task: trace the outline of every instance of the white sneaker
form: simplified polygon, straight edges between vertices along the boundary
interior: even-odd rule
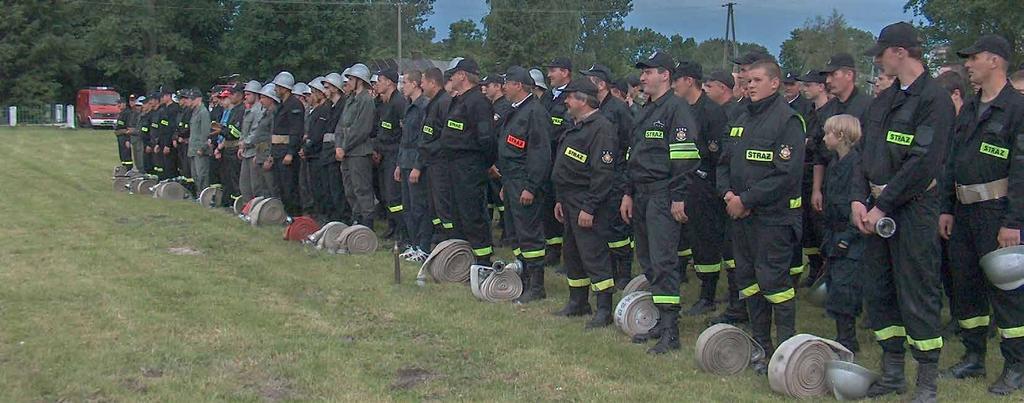
[[[413,255],[416,251],[412,246],[406,248],[404,252],[403,252],[398,256],[404,259],[407,259]]]

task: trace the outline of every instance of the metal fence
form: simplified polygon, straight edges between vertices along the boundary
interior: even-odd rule
[[[0,126],[69,126],[69,124],[73,124],[75,120],[73,107],[65,104],[54,103],[34,106],[9,106],[0,108]]]

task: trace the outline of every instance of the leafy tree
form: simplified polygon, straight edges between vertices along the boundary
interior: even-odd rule
[[[934,62],[961,62],[954,52],[968,46],[981,35],[994,33],[1005,37],[1011,44],[1014,50],[1013,65],[1024,61],[1024,7],[1020,0],[908,0],[904,8],[925,19],[927,23],[922,27],[928,44],[932,46],[948,46],[950,51],[945,53],[945,60],[937,60]]]
[[[472,57],[478,60],[478,63],[484,60],[486,56],[484,52],[484,33],[478,28],[476,23],[468,19],[462,19],[449,25],[449,37],[441,42],[441,47],[443,55],[459,55],[462,57]],[[447,59],[447,57],[442,56],[442,59]]]
[[[68,83],[74,82],[81,72],[80,61],[86,53],[85,44],[79,39],[86,23],[84,6],[48,1],[20,1],[16,2],[4,2],[4,11],[0,13],[0,83],[0,105],[40,105],[75,91]]]
[[[833,54],[844,52],[849,53],[854,56],[859,71],[866,74],[871,72],[872,59],[862,54],[873,45],[875,40],[871,33],[849,26],[842,15],[834,10],[832,14],[827,18],[819,16],[807,20],[803,26],[792,31],[790,38],[783,42],[780,54],[780,63],[784,69],[799,72],[805,72],[810,69],[824,67]]]

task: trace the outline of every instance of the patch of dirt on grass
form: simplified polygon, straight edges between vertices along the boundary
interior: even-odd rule
[[[260,397],[265,401],[269,401],[273,402],[292,399],[294,394],[290,381],[281,378],[273,377],[262,381],[258,384],[247,385],[247,387],[256,390]]]
[[[198,256],[203,254],[202,252],[196,249],[189,247],[170,247],[167,251],[172,254],[176,255],[191,256]]]
[[[148,390],[148,386],[143,382],[139,379],[135,378],[126,378],[121,381],[120,384],[123,388],[136,393],[146,393]]]
[[[416,367],[404,367],[397,370],[394,381],[389,387],[393,390],[405,390],[410,389],[418,385],[440,377],[440,375],[429,370]]]
[[[152,368],[142,367],[140,369],[144,377],[149,378],[158,378],[163,376],[163,371],[158,368]]]

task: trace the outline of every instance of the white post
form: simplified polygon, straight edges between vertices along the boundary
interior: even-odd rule
[[[13,127],[17,125],[17,107],[15,106],[10,106],[8,111],[9,121],[9,126]]]
[[[66,105],[66,111],[65,115],[66,123],[66,127],[72,129],[76,127],[76,122],[75,124],[76,119],[74,105]]]

